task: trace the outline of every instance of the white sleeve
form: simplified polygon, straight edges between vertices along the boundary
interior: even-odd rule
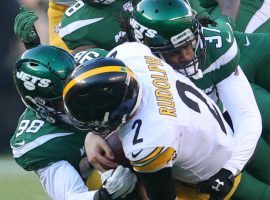
[[[36,171],[37,175],[38,175],[44,189],[50,197],[51,199],[56,200],[92,200],[96,191],[88,191],[87,185],[86,186],[78,173],[70,163],[66,161],[59,161],[51,165]]]
[[[217,86],[218,91],[222,102],[224,106],[227,110],[232,120],[234,131],[234,136],[236,143],[235,149],[229,161],[223,167],[233,172],[234,175],[240,172],[246,164],[249,159],[254,152],[256,145],[261,133],[262,127],[262,123],[260,113],[255,100],[252,90],[248,81],[240,67],[238,65],[237,71],[221,82]]]

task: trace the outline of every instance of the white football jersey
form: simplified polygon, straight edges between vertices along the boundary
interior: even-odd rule
[[[119,133],[125,154],[130,161],[136,171],[145,172],[153,172],[161,169],[165,167],[172,167],[173,175],[175,179],[190,183],[197,183],[210,177],[218,172],[231,157],[235,142],[232,136],[233,132],[224,119],[216,104],[202,91],[197,88],[190,80],[179,73],[175,72],[169,65],[153,55],[148,47],[138,43],[125,43],[113,49],[108,55],[120,59],[131,69],[138,79],[142,89],[142,98],[140,106],[133,117],[124,125],[120,128]]]

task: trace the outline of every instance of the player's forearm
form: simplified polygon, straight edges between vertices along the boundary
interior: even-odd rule
[[[66,161],[59,161],[55,163],[42,169],[36,171],[37,174],[44,189],[51,199],[64,200],[94,200],[97,191],[88,191],[88,189],[81,178],[77,171],[71,166],[71,164]]]
[[[174,182],[171,173],[171,168],[167,167],[160,170],[156,172],[150,173],[139,173],[139,176],[142,178],[143,184],[146,190],[147,196],[148,194],[149,199],[154,200],[165,200],[163,199],[170,200],[175,200],[176,198],[176,193],[174,187]]]
[[[235,21],[237,17],[239,9],[240,4],[240,0],[216,0],[218,3],[221,10],[222,14],[230,17]]]
[[[255,149],[262,130],[261,117],[253,93],[249,84],[245,76],[239,66],[237,71],[229,77],[222,81],[219,85],[219,91],[220,97],[232,120],[234,131],[234,136],[236,144],[231,159],[225,164],[224,168],[228,169],[234,173],[234,176],[238,172],[242,170],[254,152]]]

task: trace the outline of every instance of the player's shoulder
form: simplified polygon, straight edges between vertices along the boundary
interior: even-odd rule
[[[28,108],[23,114],[20,118],[16,129],[10,141],[10,146],[11,144],[12,149],[16,149],[25,147],[26,146],[32,146],[35,142],[35,145],[40,145],[56,137],[59,137],[69,135],[76,133],[78,132],[72,127],[68,128],[68,126],[64,125],[55,125],[50,123],[45,120],[37,118],[35,112]]]
[[[121,44],[112,49],[107,55],[107,57],[114,57],[118,59],[123,60],[133,57],[137,57],[141,56],[152,55],[150,48],[145,45],[142,44],[137,42],[128,42]]]
[[[101,21],[105,18],[106,10],[87,4],[82,1],[77,1],[69,7],[65,12],[60,23],[59,33],[60,37],[64,37],[69,34],[75,31],[75,30],[79,30],[86,27],[90,25],[96,24]]]
[[[207,48],[214,49],[215,49],[216,52],[226,52],[236,44],[233,32],[231,26],[228,22],[224,22],[222,23],[218,23],[217,26],[203,27],[202,29],[204,37],[206,41]]]

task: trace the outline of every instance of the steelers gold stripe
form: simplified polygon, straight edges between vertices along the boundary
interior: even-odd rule
[[[105,66],[107,67],[103,67],[97,68],[87,71],[83,73],[77,77],[69,81],[65,87],[63,91],[63,98],[71,88],[79,82],[85,79],[95,75],[104,73],[113,72],[124,72],[130,74],[128,75],[132,75],[130,71],[127,71],[125,67],[119,66]]]
[[[133,166],[133,167],[135,171],[146,172],[152,172],[156,171],[160,169],[171,160],[175,152],[175,150],[173,148],[169,147],[163,152],[155,159],[151,162],[143,166]]]
[[[145,157],[141,159],[136,161],[132,161],[131,164],[131,165],[135,165],[133,166],[143,164],[145,162],[149,161],[155,157],[162,151],[164,147],[158,147],[156,148],[149,154]]]

